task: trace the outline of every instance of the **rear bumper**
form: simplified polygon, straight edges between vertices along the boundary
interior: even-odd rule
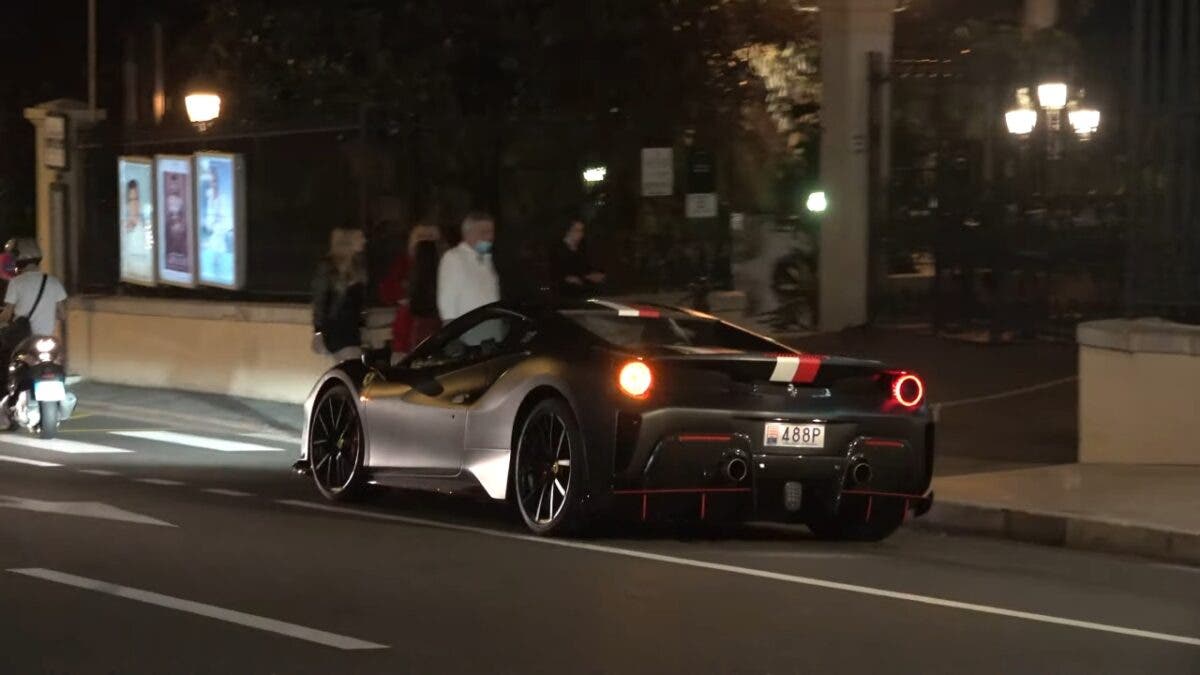
[[[818,493],[834,503],[843,495],[875,493],[882,497],[904,497],[918,513],[923,513],[932,474],[934,428],[931,418],[923,411],[901,414],[856,413],[849,411],[819,417],[789,411],[785,418],[777,414],[675,408],[617,415],[612,470],[612,494],[616,496],[641,496],[660,501],[673,495],[677,501],[688,495],[724,500],[741,500],[759,515],[783,508],[785,485],[798,483],[806,494]],[[825,447],[817,450],[763,447],[765,424],[770,421],[825,423],[829,438]],[[747,473],[738,480],[725,469],[734,459],[746,462]],[[856,480],[853,469],[862,464],[870,468],[868,480]]]

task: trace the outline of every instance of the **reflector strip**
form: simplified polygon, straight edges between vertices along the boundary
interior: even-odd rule
[[[905,447],[903,443],[899,441],[882,439],[866,439],[865,444],[869,446],[886,447],[893,447],[900,448]]]
[[[770,382],[807,383],[813,382],[819,370],[823,358],[819,356],[807,355],[782,355],[776,357],[775,367],[770,378]]]
[[[677,437],[680,442],[724,442],[732,440],[732,436],[728,434],[682,434]]]

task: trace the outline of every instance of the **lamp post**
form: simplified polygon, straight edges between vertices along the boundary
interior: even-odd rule
[[[188,94],[185,98],[185,106],[189,120],[199,131],[204,132],[215,122],[220,115],[221,109],[221,98],[218,94],[207,91],[196,91]]]
[[[1014,137],[1024,139],[1031,137],[1035,133],[1040,133],[1044,138],[1044,160],[1061,160],[1064,137],[1066,133],[1061,121],[1065,109],[1069,126],[1079,141],[1088,141],[1098,131],[1101,116],[1099,110],[1081,107],[1079,101],[1070,99],[1070,87],[1062,82],[1052,81],[1038,84],[1033,92],[1023,86],[1015,91],[1016,107],[1006,112],[1004,118],[1006,129]],[[1049,174],[1043,167],[1043,175]],[[1026,151],[1023,143],[1022,152]]]

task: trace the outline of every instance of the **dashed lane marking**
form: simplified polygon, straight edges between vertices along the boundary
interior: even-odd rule
[[[1186,636],[1080,620],[911,593],[738,566],[584,542],[549,538],[431,520],[373,512],[296,500],[276,500],[280,504],[333,513],[378,519],[415,525],[594,552],[788,583],[915,603],[976,613],[1140,638],[1200,647],[1200,637]]]
[[[3,437],[3,443],[28,447],[41,450],[66,454],[114,454],[131,453],[131,450],[115,447],[62,439],[47,440],[14,435]]]
[[[255,494],[236,490],[221,488],[204,488],[202,492],[216,495],[234,497],[253,497]]]
[[[11,456],[0,455],[0,461],[15,463],[45,468],[60,467],[63,465],[57,463]]]
[[[113,435],[128,437],[225,452],[285,452],[282,448],[247,442],[222,439],[170,431],[111,431]]]
[[[136,482],[153,485],[164,486],[182,486],[186,484],[183,482],[169,479],[155,478],[137,478],[132,480]]]
[[[79,472],[90,475],[108,477],[119,476],[121,473],[115,471],[100,469],[78,469]]]
[[[299,625],[149,591],[110,583],[43,568],[11,568],[8,572],[154,605],[294,638],[343,650],[364,650],[387,649],[387,646]]]

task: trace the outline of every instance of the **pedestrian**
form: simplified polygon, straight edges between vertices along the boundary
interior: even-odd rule
[[[392,351],[394,355],[406,354],[441,325],[437,310],[436,289],[438,257],[442,247],[440,231],[436,226],[419,223],[410,231],[405,250],[395,257],[386,276],[379,286],[380,299],[396,308],[392,329]]]
[[[559,293],[565,297],[586,297],[599,292],[606,278],[605,274],[594,265],[589,258],[585,242],[585,224],[579,219],[573,219],[567,227],[562,240],[556,247],[552,256],[552,270],[553,280]]]
[[[363,256],[365,249],[365,237],[360,229],[338,228],[331,233],[329,252],[318,266],[313,283],[313,351],[331,356],[337,362],[362,357],[362,330],[367,276]]]
[[[462,222],[462,243],[443,254],[438,268],[437,281],[437,305],[442,321],[449,322],[479,307],[499,300],[499,279],[492,260],[492,249],[495,233],[494,221],[490,215],[483,212],[475,211],[468,214]]]

